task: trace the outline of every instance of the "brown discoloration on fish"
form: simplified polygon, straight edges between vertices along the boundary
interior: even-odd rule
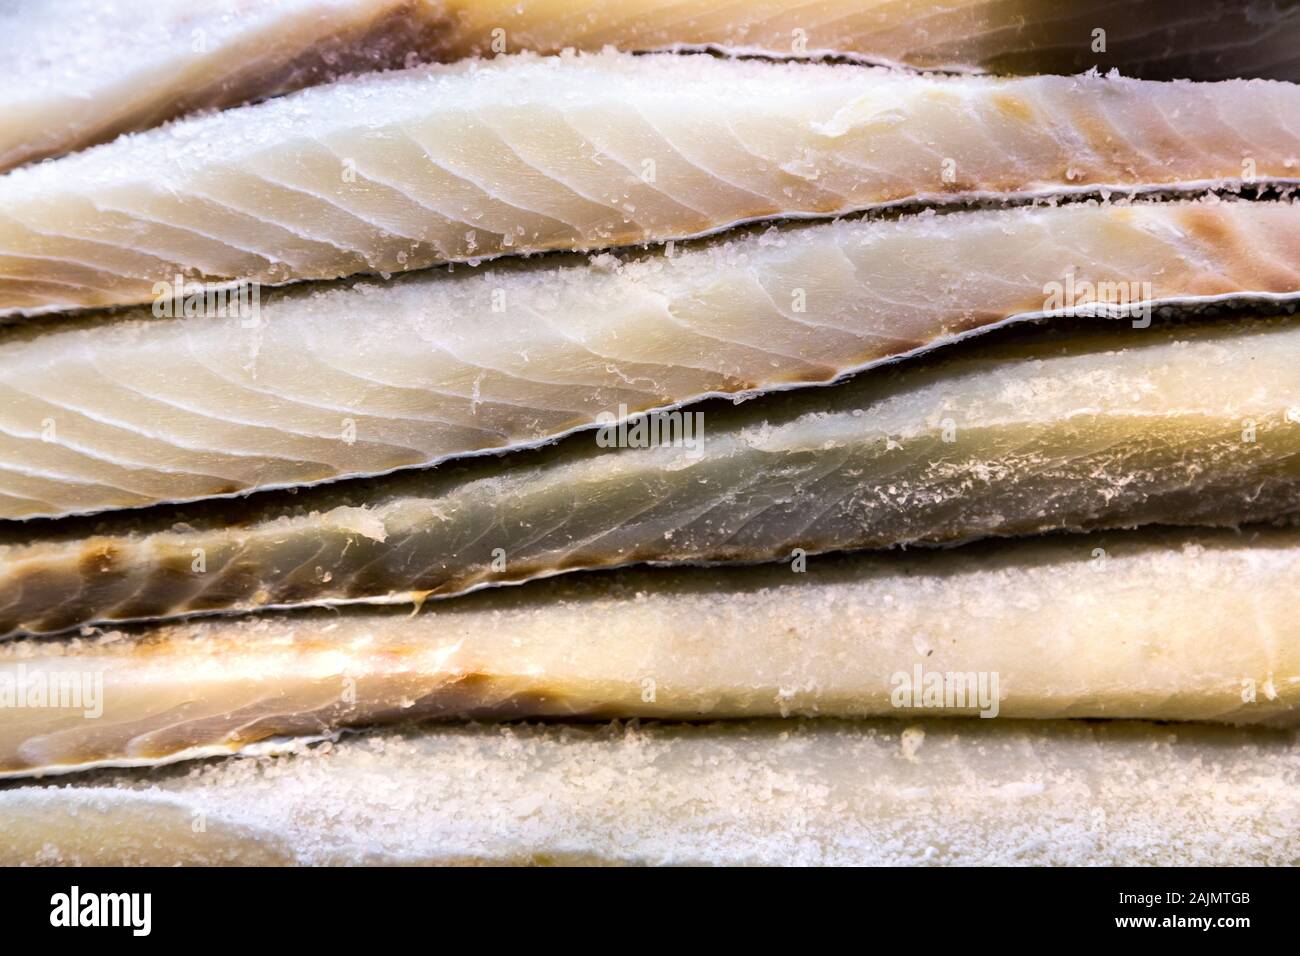
[[[1025,98],[1007,93],[996,93],[992,98],[993,104],[998,113],[1005,117],[1025,124],[1034,121],[1035,115],[1033,108]]]
[[[142,569],[134,592],[124,596],[114,607],[114,620],[128,620],[182,613],[192,607],[192,594],[207,578],[193,570],[193,559],[188,551],[184,552],[159,549],[154,553],[151,563]],[[208,549],[209,568],[215,571],[219,564],[220,556],[216,549]]]
[[[636,717],[680,720],[823,713],[834,716],[889,714],[887,673],[870,655],[913,655],[917,607],[940,620],[954,608],[971,612],[944,647],[955,652],[963,635],[1019,672],[1003,675],[1016,682],[1018,717],[1105,716],[1114,707],[1158,710],[1162,719],[1296,723],[1295,688],[1276,701],[1247,704],[1222,700],[1215,662],[1224,636],[1236,628],[1243,673],[1277,663],[1277,644],[1249,632],[1263,620],[1267,634],[1289,634],[1286,582],[1300,561],[1295,529],[1255,528],[1218,534],[1168,529],[1080,538],[1041,537],[984,545],[964,554],[941,550],[831,556],[811,562],[804,578],[782,566],[639,570],[544,582],[442,605],[417,618],[386,610],[359,609],[212,621],[135,632],[153,648],[131,649],[131,633],[50,655],[107,671],[110,712],[102,725],[68,715],[51,724],[0,722],[0,771],[127,757],[143,763],[174,758],[195,747],[239,748],[274,735],[318,735],[349,726],[429,719],[528,719],[603,720]],[[1171,701],[1166,687],[1148,688],[1141,699],[1113,690],[1152,649],[1134,639],[1144,628],[1160,636],[1157,650],[1184,670],[1167,680],[1200,688],[1193,696]],[[1110,689],[1084,706],[1041,661],[1058,654],[1059,647],[1021,639],[1044,629],[1094,648],[1069,681]],[[1111,611],[1119,627],[1110,653],[1097,649],[1088,622]],[[46,641],[0,648],[0,668],[41,658]],[[1141,554],[1137,567],[1117,564],[1113,575],[1096,576],[1089,556],[1099,544],[1119,563]],[[1044,597],[1032,606],[993,600],[1011,582],[1015,591]],[[8,759],[39,735],[43,764]],[[777,693],[796,672],[808,679],[792,700]],[[1254,582],[1270,600],[1253,607],[1241,582]],[[643,697],[645,676],[655,679],[658,696]],[[1168,599],[1174,593],[1199,604],[1191,611]],[[1190,629],[1170,626],[1180,614],[1200,624]],[[810,550],[820,543],[815,535],[791,539]],[[1165,618],[1152,630],[1143,609]],[[898,596],[891,612],[881,593]],[[1043,624],[1044,607],[1059,618]],[[574,622],[595,622],[589,634]]]
[[[1094,187],[1143,189],[1187,181],[1221,182],[1239,173],[1234,145],[1193,151],[1159,119],[1161,113],[1226,110],[1245,100],[1239,87],[1154,89],[1131,81],[1090,76],[1073,79],[990,80],[889,77],[828,65],[782,68],[762,62],[726,63],[706,57],[628,58],[612,54],[568,60],[558,72],[549,60],[502,57],[469,70],[444,68],[372,78],[304,93],[294,100],[299,137],[268,152],[209,155],[196,145],[209,141],[241,143],[240,129],[222,130],[223,122],[278,128],[285,107],[279,99],[239,113],[192,121],[209,136],[188,136],[184,162],[149,136],[115,142],[94,156],[113,172],[155,167],[174,195],[156,239],[166,248],[165,228],[200,228],[202,216],[184,201],[218,182],[238,192],[247,163],[274,163],[299,194],[322,177],[314,156],[323,140],[342,150],[349,139],[414,137],[483,163],[483,176],[461,177],[461,182],[489,182],[508,171],[477,128],[478,117],[539,175],[555,181],[558,207],[519,208],[535,238],[505,244],[503,225],[486,225],[472,249],[460,225],[423,223],[435,233],[414,252],[402,226],[377,228],[349,247],[346,236],[324,235],[295,262],[295,279],[331,279],[368,270],[416,270],[442,261],[564,249],[587,249],[680,239],[759,218],[848,213],[891,203],[995,194],[1023,197]],[[669,192],[632,203],[606,197],[631,187],[592,159],[602,146],[589,140],[548,156],[557,145],[514,123],[521,88],[562,113],[574,109],[573,136],[592,110],[608,110],[608,139],[653,159],[676,163],[671,131],[655,116],[643,116],[625,126],[618,119],[619,98],[638,96],[629,79],[661,85],[663,97],[687,97],[716,77],[720,136],[730,119],[764,144],[762,152],[748,148],[739,134],[708,163],[689,149],[702,188],[716,185],[717,200],[704,222]],[[91,222],[10,243],[21,256],[43,248],[54,262],[85,259],[86,235],[128,257],[140,225],[100,210]],[[44,174],[18,178],[26,187],[3,206],[50,219],[69,202],[91,204],[87,193],[100,179],[77,180],[78,164],[63,160],[66,177],[48,183]],[[212,235],[226,246],[218,281],[269,280],[268,266],[255,255]],[[897,123],[922,123],[920,141],[936,155],[958,158],[957,181],[936,183],[933,166],[918,167],[915,144],[896,134]],[[359,126],[338,127],[335,97],[354,93],[392,107]],[[959,162],[972,121],[981,132],[1014,131],[999,150],[982,151],[974,172]],[[140,301],[156,267],[148,259],[140,267],[112,269],[122,304]],[[1268,156],[1288,155],[1296,144],[1281,122],[1239,143]],[[481,185],[461,200],[467,222],[485,217],[504,202],[498,191]],[[440,104],[457,102],[457,86],[484,92],[471,123]],[[1285,116],[1285,93],[1261,86],[1257,109]],[[430,147],[424,156],[432,182],[458,174]],[[1097,102],[1138,126],[1150,115],[1150,145],[1128,124],[1114,129]],[[84,305],[77,283],[46,303],[51,311]],[[122,171],[112,184],[126,198],[152,185]],[[429,81],[448,91],[424,105],[410,90]],[[584,188],[572,189],[562,173],[578,152]],[[251,214],[285,225],[277,200]],[[880,125],[868,99],[875,83],[883,90]],[[1097,155],[1073,157],[1076,129]],[[857,133],[873,130],[862,157]],[[853,168],[864,157],[871,170]]]
[[[1094,181],[1116,183],[1124,181],[1138,171],[1131,170],[1132,154],[1124,147],[1128,140],[1102,116],[1100,107],[1094,104],[1090,106],[1081,106],[1070,118],[1071,125],[1087,143],[1093,155],[1072,155],[1067,157],[1067,164],[1057,173],[1058,181],[1065,183],[1080,183]],[[1157,177],[1155,181],[1165,181],[1168,177]],[[1089,161],[1100,161],[1100,168]]]
[[[1206,206],[1187,206],[1179,208],[1176,218],[1179,225],[1205,247],[1212,248],[1239,249],[1240,233],[1221,218],[1213,214],[1212,207]]]
[[[893,221],[822,224],[781,229],[779,244],[761,242],[713,240],[673,256],[644,253],[611,270],[508,268],[501,281],[520,275],[523,287],[505,286],[513,303],[537,281],[549,297],[559,286],[580,290],[578,300],[552,317],[559,339],[570,312],[579,326],[602,315],[607,298],[628,312],[594,342],[594,354],[613,353],[605,369],[584,365],[571,389],[573,410],[543,425],[529,412],[508,412],[485,433],[423,420],[446,413],[438,394],[464,388],[467,377],[518,357],[493,339],[475,339],[473,330],[492,317],[475,310],[486,292],[460,276],[437,276],[446,282],[399,280],[348,297],[342,289],[268,295],[264,332],[288,340],[300,334],[327,354],[341,350],[326,326],[301,311],[304,301],[349,315],[370,307],[368,327],[401,331],[402,347],[375,349],[356,358],[358,372],[413,358],[401,350],[436,341],[442,327],[469,338],[475,358],[434,372],[427,395],[412,387],[394,397],[411,404],[411,438],[393,438],[428,450],[394,453],[392,442],[343,451],[327,466],[311,460],[321,449],[298,444],[291,416],[266,423],[283,436],[283,458],[229,464],[246,475],[246,481],[212,484],[202,475],[204,454],[224,455],[220,448],[177,448],[173,466],[185,469],[186,495],[346,477],[366,468],[416,462],[434,464],[478,450],[503,450],[551,437],[568,428],[598,428],[595,415],[624,407],[631,415],[713,394],[828,381],[895,353],[973,326],[976,315],[993,324],[1019,311],[1041,311],[1044,285],[1075,273],[1084,281],[1130,283],[1150,280],[1155,298],[1233,292],[1300,291],[1300,246],[1289,238],[1300,226],[1290,203],[1200,203],[1200,216],[1223,221],[1221,235],[1198,238],[1178,225],[1183,203],[1094,206],[953,214],[942,219],[906,217]],[[0,377],[17,382],[44,368],[51,379],[76,381],[85,376],[86,361],[65,356],[94,354],[108,366],[130,367],[132,353],[120,347],[133,323],[127,318],[88,317],[76,331],[89,333],[84,348],[60,349],[61,334],[12,344],[31,348],[0,364]],[[733,314],[719,330],[724,349],[736,351],[723,362],[699,362],[697,336],[685,348],[667,331],[640,331],[638,317],[653,327],[664,304],[695,302],[701,294],[714,293],[725,306],[728,284],[745,294],[760,286],[770,299],[744,320]],[[164,323],[149,317],[153,347],[177,355],[177,378],[192,361],[244,332],[211,323]],[[790,312],[783,300],[793,282],[763,283],[768,273],[792,270],[819,283],[806,318]],[[111,491],[78,499],[77,509],[127,508],[143,503],[138,496]],[[287,389],[317,401],[333,400],[306,369]],[[0,516],[28,516],[42,505],[0,494]],[[520,406],[515,390],[488,396],[494,374],[489,371],[484,399],[492,405]],[[917,270],[917,285],[895,289],[890,283],[895,268]],[[166,474],[141,470],[154,489],[170,487]],[[62,476],[49,475],[50,500],[67,491]],[[1022,258],[1033,273],[1018,270],[1020,242],[1040,245]],[[121,413],[110,400],[78,395],[78,405],[105,401],[104,412]],[[766,353],[763,333],[769,329],[785,341]],[[226,515],[228,528],[246,524],[243,514],[233,507]],[[447,313],[468,287],[471,307]],[[806,345],[791,334],[797,324],[807,327]],[[95,476],[98,464],[76,463],[85,476]],[[820,258],[828,261],[826,286],[817,273]],[[1280,268],[1264,268],[1251,260],[1276,260]],[[281,374],[268,357],[265,378]],[[634,272],[650,263],[654,279]],[[121,441],[131,445],[130,428],[122,428]],[[1263,236],[1275,237],[1261,256]],[[1007,255],[988,255],[991,243]],[[925,268],[937,259],[952,266]]]
[[[172,95],[164,97],[138,97],[134,103],[108,95],[101,115],[50,133],[38,144],[29,144],[1,153],[0,169],[38,161],[104,143],[121,134],[146,129],[196,111],[221,109],[288,93],[355,73],[396,69],[447,57],[452,20],[436,3],[412,0],[387,5],[376,15],[358,19],[345,9],[329,13],[336,30],[320,32],[322,10],[306,10],[277,24],[280,36],[271,53],[257,48],[271,41],[252,32],[224,45],[225,70],[213,73],[200,67],[181,74]],[[190,33],[207,35],[205,20],[192,15],[176,26],[185,43],[191,43]],[[285,38],[310,37],[308,43]],[[209,53],[206,46],[195,55]]]
[[[111,539],[99,539],[87,543],[82,552],[78,561],[78,572],[87,577],[111,573],[124,573],[125,554],[123,548],[116,542]]]
[[[1180,210],[1179,222],[1203,247],[1235,250],[1237,260],[1250,270],[1250,280],[1264,291],[1286,292],[1300,288],[1300,269],[1290,266],[1269,247],[1253,247],[1247,235],[1233,224],[1209,213],[1208,207],[1194,206]],[[1232,292],[1233,282],[1224,279],[1222,293]]]
[[[645,561],[785,560],[796,545],[812,552],[1156,520],[1259,520],[1278,516],[1295,484],[1296,432],[1281,430],[1239,453],[1242,417],[1276,418],[1297,372],[1287,356],[1296,329],[1286,318],[1233,324],[1215,321],[1132,336],[1107,323],[1068,323],[1059,337],[1001,336],[823,390],[791,391],[735,406],[713,405],[701,458],[643,449],[594,449],[589,434],[516,458],[485,460],[427,476],[394,476],[350,492],[324,489],[272,499],[251,532],[234,536],[215,530],[108,539],[132,557],[118,562],[139,572],[122,590],[94,591],[92,582],[106,579],[76,540],[39,544],[39,563],[27,561],[23,548],[9,549],[14,595],[0,622],[8,630],[158,615],[248,609],[274,604],[399,599],[420,590],[438,596],[555,573]],[[313,506],[342,502],[382,512],[389,535],[384,540],[340,531]],[[943,443],[940,399],[953,409],[959,442]],[[920,421],[896,414],[903,396],[923,409]],[[192,571],[192,548],[207,549],[207,573]],[[491,550],[500,545],[507,557],[503,572],[491,568]],[[1129,414],[1143,395],[1142,415]]]

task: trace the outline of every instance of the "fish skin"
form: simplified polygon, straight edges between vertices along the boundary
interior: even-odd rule
[[[1164,84],[1095,75],[1014,79],[922,76],[848,65],[720,60],[709,56],[608,54],[550,57],[517,56],[359,77],[243,108],[188,120],[0,176],[0,316],[157,302],[178,291],[176,279],[224,288],[242,280],[264,284],[413,270],[444,261],[473,262],[505,254],[605,248],[705,235],[740,223],[774,218],[828,216],[898,204],[1007,200],[1102,192],[1185,191],[1300,182],[1300,87],[1270,80]],[[1197,127],[1171,123],[1174,115],[1197,117]]]
[[[148,773],[108,771],[84,779],[0,789],[0,861],[7,865],[417,864],[1020,865],[1295,865],[1300,859],[1300,744],[1292,731],[1119,722],[962,720],[766,721],[711,724],[461,725],[367,733],[273,757],[227,760]]]
[[[509,52],[559,53],[567,47],[597,52],[606,46],[632,51],[699,49],[790,58],[845,56],[876,64],[999,74],[1080,73],[1093,68],[1151,79],[1260,77],[1300,81],[1300,59],[1293,40],[1300,27],[1300,5],[1204,0],[1190,10],[1182,0],[1147,0],[1117,4],[1103,0],[969,0],[899,4],[893,0],[776,0],[759,8],[744,0],[696,2],[686,18],[680,0],[559,0],[205,0],[28,0],[0,13],[0,72],[10,78],[0,109],[0,169],[76,151],[192,112],[229,107],[332,81],[343,75]],[[1094,50],[1096,29],[1105,30],[1105,50]]]
[[[440,463],[448,458],[533,445],[605,421],[709,397],[833,381],[855,370],[1020,316],[1057,311],[1094,300],[1189,302],[1232,296],[1300,297],[1300,202],[1091,203],[802,225],[698,244],[694,249],[596,261],[503,263],[489,272],[426,272],[341,286],[297,286],[266,293],[255,316],[154,318],[149,309],[89,317],[85,322],[13,327],[0,343],[0,519],[55,517],[301,485]]]
[[[0,725],[0,776],[37,776],[105,766],[147,766],[241,750],[272,738],[328,735],[342,728],[425,719],[721,719],[777,717],[954,717],[981,712],[1001,718],[1116,718],[1296,725],[1300,720],[1300,630],[1290,598],[1300,566],[1300,528],[1239,533],[1167,531],[1020,539],[942,551],[858,552],[817,561],[802,575],[782,565],[675,569],[659,568],[571,576],[427,605],[417,616],[389,607],[213,619],[64,640],[13,641],[0,645],[0,687],[25,688],[40,680],[91,692],[60,707],[16,707]],[[912,679],[918,665],[924,673],[985,674],[983,701],[973,687],[957,709],[934,709],[901,692],[898,673]]]
[[[786,560],[825,551],[1163,523],[1234,525],[1293,513],[1300,493],[1300,429],[1295,426],[1300,326],[1284,318],[1186,327],[1092,331],[998,343],[975,341],[949,355],[876,371],[831,388],[782,392],[734,406],[724,401],[654,421],[674,426],[678,444],[610,448],[618,433],[579,434],[548,448],[296,492],[269,493],[249,502],[212,502],[16,527],[0,552],[0,634],[55,632],[97,623],[317,604],[414,602],[568,571],[640,563]]]

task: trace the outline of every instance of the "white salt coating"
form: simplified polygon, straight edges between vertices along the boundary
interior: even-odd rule
[[[55,516],[243,493],[431,465],[453,457],[528,447],[597,423],[709,397],[827,383],[867,367],[1011,321],[1093,307],[1141,314],[1166,304],[1201,305],[1229,297],[1300,301],[1300,203],[1207,201],[1132,204],[1080,203],[1057,207],[978,211],[773,228],[662,255],[506,263],[484,271],[426,272],[393,279],[265,292],[252,319],[240,312],[159,320],[145,308],[74,324],[32,325],[7,332],[0,360],[0,518]],[[344,420],[354,423],[350,441],[342,441]],[[49,418],[59,423],[53,436],[40,425]]]
[[[1191,12],[1181,0],[1146,0],[1138,10],[1101,0],[1073,3],[1067,17],[1051,0],[1016,5],[1013,22],[1001,0],[898,4],[890,0],[773,0],[758,7],[744,0],[622,0],[615,9],[605,0],[208,0],[23,0],[0,7],[0,72],[10,79],[0,103],[0,168],[66,153],[197,110],[224,108],[327,82],[343,75],[509,52],[559,53],[562,49],[699,50],[783,58],[839,57],[884,65],[999,73],[1080,73],[1092,67],[1155,79],[1254,76],[1296,79],[1300,64],[1291,42],[1300,14],[1292,7],[1203,0]],[[1107,47],[1099,52],[1081,22],[1106,31]]]
[[[392,274],[444,261],[478,261],[503,254],[610,247],[708,234],[738,223],[776,217],[824,216],[901,203],[1026,198],[1103,191],[1185,190],[1300,181],[1299,87],[1270,81],[1152,83],[1098,75],[1009,79],[918,76],[852,66],[723,60],[705,56],[607,54],[550,57],[516,56],[365,76],[137,134],[56,161],[15,170],[0,180],[0,315],[153,301],[176,277],[225,285],[242,278],[268,284],[362,273]]]
[[[223,862],[359,863],[924,864],[1214,865],[1294,864],[1300,860],[1300,754],[1294,734],[1147,724],[1025,723],[972,719],[947,722],[778,723],[678,726],[460,726],[353,736],[294,755],[207,764],[154,780],[114,772],[65,787],[26,787],[0,791],[0,858],[4,863],[200,863]]]
[[[87,186],[139,181],[142,163],[156,169],[160,151],[180,171],[250,153],[261,145],[421,123],[440,112],[473,114],[493,110],[579,109],[627,102],[666,122],[669,107],[688,131],[697,121],[725,116],[721,107],[735,105],[740,119],[760,100],[774,116],[802,116],[800,125],[833,140],[864,126],[881,134],[903,125],[908,113],[927,101],[945,103],[975,119],[989,106],[1009,112],[1025,111],[1051,135],[1062,136],[1073,118],[1129,124],[1147,116],[1164,116],[1166,123],[1200,107],[1214,112],[1197,120],[1237,138],[1254,129],[1267,144],[1288,143],[1293,150],[1275,157],[1260,148],[1263,163],[1283,170],[1294,167],[1297,133],[1286,125],[1295,94],[1293,84],[1263,80],[1157,83],[1095,73],[1069,77],[953,77],[847,65],[722,60],[705,55],[629,55],[607,52],[553,56],[518,55],[352,77],[254,105],[195,117],[48,164],[38,164],[5,177],[5,198],[70,177]],[[1177,138],[1201,156],[1166,155],[1146,163],[1167,169],[1220,154],[1221,147],[1192,142],[1187,129]],[[975,129],[960,138],[975,148],[991,130]],[[1096,113],[1082,113],[1083,99],[1102,99]],[[1087,149],[1087,133],[1078,130],[1072,144]],[[1072,107],[1053,118],[1049,107],[1057,104]],[[683,97],[690,90],[708,90],[708,97]],[[1229,112],[1233,104],[1252,104],[1244,113]],[[962,152],[980,156],[989,144]],[[956,132],[936,127],[931,135]],[[1082,167],[1089,156],[1075,156]]]
[[[439,10],[419,0],[139,0],[21,0],[0,8],[0,70],[8,79],[0,104],[0,168],[58,155],[111,139],[120,132],[150,127],[189,111],[222,108],[320,83],[351,72],[401,67],[429,53]]]
[[[102,711],[91,721],[75,708],[29,708],[13,711],[0,726],[0,776],[31,776],[105,766],[153,765],[267,745],[269,739],[426,718],[578,717],[683,719],[776,717],[939,716],[1136,718],[1295,725],[1300,717],[1300,626],[1293,609],[1294,580],[1300,572],[1300,530],[1228,532],[1151,531],[1026,539],[984,547],[814,559],[802,574],[784,566],[636,570],[542,582],[429,605],[418,615],[378,609],[207,620],[59,641],[15,641],[0,645],[0,681],[22,687],[24,675],[100,675]],[[931,675],[975,675],[950,698],[922,696]],[[898,699],[900,673],[916,687]]]
[[[158,509],[104,517],[92,537],[14,533],[0,552],[0,588],[11,597],[0,611],[0,633],[50,633],[92,623],[310,604],[407,603],[576,570],[650,562],[789,560],[794,547],[809,553],[914,543],[949,544],[985,537],[1160,523],[1226,525],[1270,519],[1296,511],[1300,432],[1290,420],[1300,382],[1300,325],[1281,317],[1145,329],[1096,330],[970,348],[826,389],[790,392],[708,412],[702,445],[604,448],[580,435],[529,457],[474,461],[449,468],[260,499],[219,520]],[[354,508],[374,511],[364,533],[357,532]],[[193,567],[196,548],[205,556],[202,572]]]

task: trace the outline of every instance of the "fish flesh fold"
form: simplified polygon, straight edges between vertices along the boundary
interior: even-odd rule
[[[1300,861],[1300,746],[1294,733],[1257,728],[963,719],[944,721],[770,721],[696,725],[471,725],[365,734],[275,757],[228,760],[142,775],[110,770],[70,785],[33,785],[0,790],[0,863],[57,865],[506,863],[511,864],[820,864],[1294,865]]]
[[[1300,325],[1284,317],[1166,328],[1085,331],[1020,337],[1026,341],[973,341],[965,348],[871,373],[834,387],[777,393],[737,405],[722,401],[576,436],[544,449],[456,463],[437,469],[227,501],[11,527],[0,550],[0,634],[54,632],[86,624],[282,606],[355,602],[402,603],[574,570],[648,562],[800,560],[822,551],[1152,523],[1234,524],[1291,514],[1300,498]]]
[[[499,719],[520,717],[701,719],[806,716],[972,715],[1012,718],[1130,718],[1294,725],[1300,717],[1300,626],[1294,614],[1293,583],[1300,574],[1300,529],[1239,533],[1137,533],[1025,539],[944,551],[862,552],[821,560],[799,574],[784,565],[677,569],[659,568],[578,575],[431,604],[415,617],[399,609],[365,609],[212,619],[61,641],[13,641],[0,646],[0,698],[9,702],[0,730],[0,776],[30,776],[103,766],[148,765],[239,751],[272,738],[325,734],[347,727],[429,718]]]
[[[1111,309],[1141,324],[1159,302],[1204,303],[1232,295],[1300,300],[1300,203],[1262,201],[1069,205],[809,224],[712,241],[690,250],[557,265],[544,260],[473,273],[424,271],[386,281],[268,291],[257,312],[155,318],[148,309],[13,329],[0,339],[0,518],[53,517],[294,486],[438,463],[446,458],[537,444],[585,427],[712,396],[828,382],[868,365],[1016,317]]]
[[[876,64],[997,73],[1080,73],[1094,67],[1152,79],[1260,77],[1300,80],[1300,60],[1293,41],[1300,27],[1300,6],[1290,1],[1271,5],[1225,0],[1200,0],[1191,11],[1182,0],[1147,0],[1117,4],[1103,0],[954,0],[900,4],[891,0],[777,0],[763,4],[668,0],[224,0],[27,0],[0,12],[0,71],[9,79],[0,104],[0,169],[73,151],[198,110],[230,107],[362,72],[509,52],[557,53],[568,47],[593,51],[609,46],[635,51],[703,48],[780,57],[850,56]]]
[[[225,108],[327,82],[348,74],[413,66],[422,51],[436,50],[447,20],[428,0],[205,0],[197,4],[189,0],[26,0],[0,8],[0,69],[8,80],[0,99],[0,170],[107,142],[123,132],[146,129],[190,112]]]
[[[1199,0],[1193,6],[1179,0],[913,0],[776,0],[759,5],[745,0],[619,0],[462,0],[443,5],[452,12],[460,55],[490,55],[500,49],[557,53],[566,46],[595,51],[607,45],[633,50],[703,48],[780,57],[848,56],[874,63],[924,69],[1005,74],[1078,73],[1094,68],[1154,79],[1264,77],[1300,80],[1300,58],[1294,42],[1300,28],[1300,5],[1293,0],[1254,4],[1244,0]]]
[[[241,282],[263,284],[413,270],[443,261],[469,262],[509,253],[602,248],[708,234],[739,223],[775,217],[826,216],[893,204],[1024,198],[1102,191],[1186,190],[1300,183],[1300,86],[1270,81],[1165,84],[1096,75],[1010,79],[910,75],[859,66],[723,60],[702,56],[608,54],[550,57],[517,56],[359,77],[136,135],[0,176],[0,316],[167,301],[197,282],[221,291]]]

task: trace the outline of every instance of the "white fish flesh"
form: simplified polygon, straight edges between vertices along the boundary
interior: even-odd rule
[[[1300,625],[1294,612],[1293,583],[1300,574],[1300,530],[1242,533],[1144,533],[1035,538],[958,549],[881,555],[867,552],[820,560],[800,574],[785,565],[637,570],[573,576],[431,604],[414,617],[399,609],[366,609],[214,619],[62,641],[13,641],[0,646],[0,693],[13,697],[0,728],[0,776],[42,775],[108,765],[149,765],[243,750],[272,738],[328,734],[340,728],[428,718],[650,718],[672,720],[805,716],[938,716],[1131,718],[1293,724],[1300,722]]]
[[[891,0],[774,0],[761,4],[704,0],[481,0],[204,0],[24,0],[0,10],[0,70],[9,79],[0,102],[0,169],[80,149],[197,110],[228,107],[336,79],[346,74],[508,52],[557,53],[568,47],[599,52],[606,45],[633,51],[703,48],[780,57],[848,56],[877,64],[998,73],[1081,73],[1091,68],[1153,79],[1261,77],[1300,80],[1300,59],[1294,41],[1300,26],[1300,6],[1288,0],[1272,5],[1233,0],[1202,0],[1191,9],[1180,0],[1142,0],[1117,4],[1103,0],[950,0],[901,4]]]
[[[779,721],[706,725],[518,726],[471,725],[367,734],[272,758],[227,760],[143,776],[125,771],[105,772],[79,783],[0,789],[0,862],[6,865],[461,864],[821,864],[1294,865],[1300,862],[1300,750],[1294,733],[1251,728],[967,719],[944,721]]]
[[[52,517],[293,486],[437,463],[451,457],[537,444],[574,430],[706,397],[832,381],[858,368],[1016,317],[1112,307],[1140,324],[1159,302],[1204,303],[1232,295],[1300,299],[1300,203],[1259,201],[1057,206],[806,225],[703,244],[688,251],[557,265],[544,261],[474,273],[425,271],[389,281],[269,291],[252,310],[157,319],[146,309],[14,329],[0,339],[0,518]]]
[[[23,0],[0,6],[0,68],[7,81],[0,99],[0,169],[68,153],[110,140],[120,133],[149,128],[189,112],[234,106],[329,81],[350,73],[410,67],[423,51],[437,50],[446,17],[426,0],[142,0]]]
[[[577,435],[547,449],[299,491],[273,492],[247,502],[215,502],[9,527],[0,553],[0,634],[53,632],[86,624],[282,606],[358,602],[403,603],[574,570],[647,562],[791,560],[822,551],[1152,523],[1225,524],[1267,520],[1296,511],[1300,495],[1300,324],[1284,319],[1026,337],[1021,342],[972,342],[952,354],[877,371],[831,388],[801,390],[640,419],[627,426]]]
[[[508,57],[361,77],[135,135],[0,177],[0,315],[158,302],[180,293],[184,282],[204,282],[215,290],[242,281],[264,284],[410,270],[445,261],[473,261],[509,253],[601,248],[694,236],[770,217],[825,216],[899,203],[1025,198],[1098,191],[1181,190],[1300,182],[1300,86],[1277,82],[1157,83],[1094,75],[1013,79],[919,76],[856,66],[721,60],[706,56],[612,54]]]

